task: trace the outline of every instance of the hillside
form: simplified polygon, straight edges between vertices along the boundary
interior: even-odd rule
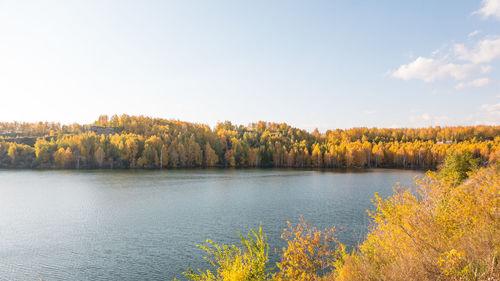
[[[362,168],[381,167],[433,169],[439,166],[449,152],[470,153],[484,165],[498,158],[500,139],[500,126],[443,127],[386,129],[360,128],[329,130],[322,134],[316,130],[311,133],[284,123],[270,123],[261,121],[247,126],[235,125],[227,121],[212,128],[207,125],[140,116],[115,115],[110,118],[102,115],[92,124],[62,125],[58,123],[0,123],[0,168],[22,168],[111,169],[146,168],[151,169],[168,168],[233,167],[325,168]]]

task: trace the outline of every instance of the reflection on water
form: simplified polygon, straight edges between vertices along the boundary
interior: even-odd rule
[[[0,170],[0,280],[101,280],[171,280],[175,277],[182,279],[181,273],[188,267],[196,268],[207,267],[202,258],[203,252],[195,246],[204,243],[206,238],[225,243],[238,243],[237,231],[245,233],[261,224],[269,239],[272,249],[283,247],[280,236],[287,220],[297,223],[299,215],[319,227],[337,226],[345,228],[339,235],[340,241],[352,245],[361,240],[368,227],[368,220],[365,210],[372,207],[370,200],[377,191],[382,197],[391,194],[394,182],[411,183],[414,176],[423,174],[417,171],[388,170],[346,171],[276,170],[204,170],[162,171],[14,171]],[[278,257],[271,251],[273,262]]]

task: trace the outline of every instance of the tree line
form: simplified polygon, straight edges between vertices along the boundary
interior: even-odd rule
[[[470,153],[484,165],[499,158],[500,126],[474,126],[384,129],[370,128],[358,128],[329,130],[322,134],[317,129],[310,133],[283,123],[257,122],[247,126],[235,125],[228,121],[217,124],[213,129],[208,125],[140,116],[125,115],[109,117],[103,114],[92,124],[82,125],[78,124],[66,125],[45,122],[33,123],[0,123],[0,168],[64,168],[68,169],[121,168],[188,168],[211,167],[268,167],[291,168],[358,168],[383,167],[428,169],[438,167],[449,153]],[[109,129],[113,133],[103,134],[102,128]]]

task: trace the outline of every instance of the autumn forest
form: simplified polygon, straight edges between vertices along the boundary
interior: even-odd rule
[[[153,169],[164,168],[239,167],[320,168],[373,168],[378,167],[428,169],[439,167],[449,152],[467,152],[477,158],[485,165],[499,158],[500,126],[434,127],[416,129],[410,128],[390,129],[360,128],[328,130],[324,134],[315,130],[311,133],[283,123],[270,123],[261,121],[247,126],[233,124],[227,121],[212,128],[208,125],[140,116],[125,115],[101,116],[92,124],[84,125],[77,124],[67,125],[46,122],[32,123],[6,122],[0,124],[0,168],[120,169],[141,168]]]

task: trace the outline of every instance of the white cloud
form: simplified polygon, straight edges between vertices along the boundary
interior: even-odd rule
[[[500,103],[496,103],[498,104],[483,104],[481,107],[481,109],[487,111],[487,112],[491,112],[495,113],[500,114]]]
[[[475,14],[479,14],[485,19],[489,18],[491,16],[496,18],[500,20],[500,0],[483,0],[482,3],[482,7],[478,10],[473,13]]]
[[[475,37],[482,32],[479,30],[474,30],[468,34],[469,39],[466,44],[444,44],[439,48],[435,50],[428,56],[419,56],[415,59],[411,59],[409,63],[400,65],[396,70],[390,71],[392,77],[407,80],[417,79],[426,82],[432,82],[438,80],[453,79],[461,82],[456,85],[457,89],[472,87],[482,87],[492,82],[488,78],[480,77],[491,72],[492,70],[491,62],[500,58],[500,36],[487,36],[481,39],[475,39]],[[481,9],[475,12],[484,16],[484,17],[495,16],[500,19],[500,0],[483,0]]]
[[[479,34],[481,32],[479,30],[475,30],[471,32],[468,34],[468,37],[473,37]]]
[[[463,80],[469,77],[472,72],[475,68],[475,66],[471,64],[459,64],[447,63],[441,60],[436,60],[431,58],[419,57],[416,60],[408,64],[402,65],[397,70],[392,73],[392,77],[403,79],[403,80],[420,79],[426,82],[430,82],[441,79],[450,78],[457,80]]]
[[[370,115],[374,114],[378,111],[374,110],[365,110],[364,113]]]
[[[448,44],[442,44],[442,46],[432,52],[431,54],[433,57],[439,54],[441,54],[446,51],[449,47]]]
[[[476,125],[482,124],[487,125],[496,125],[500,124],[500,103],[496,103],[498,104],[484,104],[479,107],[479,111],[474,114],[470,115],[469,115],[467,119],[471,121]]]
[[[475,87],[482,87],[488,85],[490,82],[491,81],[487,78],[478,78],[468,83],[470,86]]]
[[[488,85],[490,82],[491,81],[487,78],[480,78],[476,79],[466,83],[462,82],[457,85],[456,87],[457,89],[461,89],[469,87],[482,87]]]
[[[473,62],[474,63],[479,63],[490,62],[495,59],[500,58],[500,38],[496,39],[487,39],[479,41],[473,49],[469,50],[462,44],[455,44],[454,49],[455,53],[459,59]]]
[[[424,113],[420,115],[410,115],[409,120],[414,126],[423,127],[439,125],[449,125],[450,121],[450,118],[446,116],[432,116],[428,113]]]
[[[492,68],[490,65],[484,65],[486,66],[481,66],[481,72],[482,74],[486,74],[490,72],[491,72]]]

